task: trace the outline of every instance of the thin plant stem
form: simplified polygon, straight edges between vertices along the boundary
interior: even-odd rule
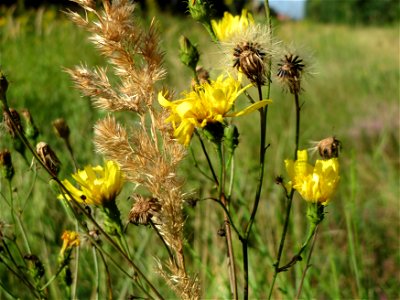
[[[93,261],[94,266],[95,282],[96,293],[95,298],[97,300],[99,299],[100,278],[99,266],[98,263],[97,252],[95,247],[92,247]]]
[[[293,188],[287,198],[288,200],[286,210],[284,225],[279,246],[278,251],[276,262],[274,264],[274,273],[272,281],[270,288],[269,295],[268,299],[271,299],[276,279],[280,269],[279,265],[280,263],[283,251],[289,223],[292,204],[294,194],[295,190]],[[299,101],[299,97],[298,93],[294,93],[295,105],[295,112],[296,118],[295,125],[296,123],[295,134],[295,143],[294,160],[297,161],[297,153],[299,148],[300,128],[300,115],[301,107]]]
[[[16,215],[14,207],[14,200],[12,188],[11,184],[11,180],[9,180],[9,186],[10,198],[11,212],[14,225],[18,222],[18,226],[22,235],[22,236],[26,250],[30,255],[31,251],[31,250],[29,242],[26,234],[25,229],[20,218],[20,216]]]
[[[167,251],[170,259],[175,265],[176,267],[177,265],[177,264],[172,253],[165,240],[158,229],[155,225],[153,221],[150,220],[150,224],[155,231],[158,237],[159,237]]]
[[[318,231],[319,226],[317,224],[313,235],[313,240],[311,245],[310,250],[308,254],[305,268],[302,274],[302,275],[299,288],[298,289],[297,294],[295,300],[299,299],[302,291],[303,285],[307,271],[311,267],[310,262],[313,251],[317,237]]]
[[[218,179],[213,167],[212,163],[209,156],[206,148],[202,139],[196,129],[195,131],[194,131],[200,142],[202,150],[205,156],[211,172],[212,172],[212,176],[214,180],[214,181],[218,186],[219,184]]]
[[[18,299],[20,298],[17,297],[3,285],[1,281],[0,282],[0,287],[3,292],[10,297],[17,300]]]
[[[228,217],[227,211],[229,211],[228,207],[228,203],[224,193],[225,171],[225,165],[222,147],[222,143],[218,143],[216,147],[217,147],[217,151],[220,164],[220,172],[218,190],[219,197],[220,201],[226,209],[224,213],[225,235],[227,244],[227,249],[229,269],[229,275],[231,288],[231,292],[233,299],[238,299],[237,284],[237,279],[236,272],[234,251],[232,241],[232,236],[230,224],[230,217]]]
[[[243,257],[244,279],[244,299],[247,300],[248,298],[248,287],[249,281],[248,274],[248,240],[250,236],[252,226],[254,222],[259,203],[261,197],[261,193],[263,184],[264,173],[266,146],[267,120],[268,106],[259,109],[260,115],[260,139],[259,162],[259,174],[258,178],[256,191],[255,198],[249,221],[245,229],[244,238],[241,240],[242,244]],[[263,99],[262,86],[258,85],[258,94],[260,102]],[[270,86],[268,83],[268,98],[269,94]]]
[[[107,285],[108,289],[108,299],[111,300],[112,300],[112,289],[111,276],[108,265],[102,252],[98,251],[98,252],[103,263],[105,268],[106,278]]]
[[[75,252],[75,266],[73,280],[71,288],[71,300],[77,299],[76,294],[77,290],[77,286],[79,270],[79,263],[80,251],[80,247],[76,247]],[[75,224],[75,228],[76,232],[78,232],[79,226],[79,224],[77,220],[76,220]]]

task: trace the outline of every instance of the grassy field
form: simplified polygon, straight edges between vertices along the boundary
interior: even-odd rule
[[[400,224],[399,155],[399,27],[354,27],[327,25],[304,22],[274,23],[274,32],[279,39],[299,46],[304,53],[311,53],[313,66],[302,93],[301,148],[310,148],[310,143],[334,134],[342,143],[340,188],[327,209],[327,215],[321,226],[303,291],[303,298],[311,299],[399,299],[400,266],[399,247]],[[17,19],[4,15],[0,20],[0,65],[10,82],[8,97],[11,106],[17,109],[29,108],[41,134],[38,139],[49,142],[63,163],[60,178],[67,178],[74,169],[63,144],[53,133],[51,121],[63,116],[71,127],[71,140],[79,166],[101,162],[102,158],[95,154],[91,139],[94,122],[106,114],[92,108],[89,100],[80,96],[64,69],[83,63],[89,66],[106,65],[89,42],[85,33],[52,11],[45,11],[43,15],[38,12]],[[284,197],[280,188],[274,184],[274,177],[285,174],[283,160],[293,155],[294,99],[273,81],[268,125],[268,144],[265,186],[251,241],[250,256],[250,298],[267,298],[282,226]],[[17,153],[12,152],[16,173],[12,186],[15,204],[23,211],[22,218],[32,250],[43,260],[47,274],[55,272],[62,230],[74,228],[47,182],[47,174],[28,166]],[[205,298],[229,298],[229,286],[226,266],[225,241],[216,234],[223,223],[222,212],[215,208],[215,203],[202,201],[194,208],[187,207],[188,263],[192,272],[198,274]],[[191,85],[190,72],[180,64],[178,56],[178,39],[180,34],[186,35],[197,43],[202,54],[201,63],[215,76],[222,67],[220,63],[220,49],[211,43],[203,28],[189,19],[183,19],[168,15],[159,15],[162,48],[166,50],[165,65],[168,73],[165,85],[176,87],[177,93]],[[257,167],[258,128],[251,117],[238,120],[241,142],[236,161],[234,204],[238,217],[249,216]],[[130,242],[135,250],[134,255],[148,274],[154,274],[154,256],[164,256],[156,238],[149,229],[129,227]],[[306,232],[305,203],[296,197],[283,261],[289,260],[303,240]],[[180,171],[187,180],[187,191],[199,197],[206,197],[215,192],[194,166],[189,154]],[[294,299],[304,265],[303,261],[289,271],[279,275],[275,299]],[[78,299],[88,299],[92,293],[93,267],[91,250],[82,246],[78,291]],[[7,225],[13,223],[6,201],[10,196],[7,182],[1,179],[0,232],[16,234],[17,240],[21,239],[20,231]],[[23,300],[28,294],[0,263],[0,282]],[[118,271],[112,269],[115,299],[124,299],[133,292],[128,281],[118,279]],[[126,186],[118,201],[125,217],[131,203],[125,199],[132,193],[132,186]],[[50,299],[62,299],[60,284],[54,283],[49,287]],[[153,277],[166,299],[175,297],[158,277]],[[11,148],[9,136],[1,129],[0,134],[0,148]],[[127,123],[136,121],[129,114],[119,113],[118,118]],[[240,243],[235,241],[236,254],[241,257]],[[1,289],[0,299],[11,298]],[[198,146],[192,150],[200,157]],[[104,296],[105,286],[100,289]]]

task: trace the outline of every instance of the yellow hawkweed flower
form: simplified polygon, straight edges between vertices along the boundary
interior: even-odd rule
[[[252,15],[245,10],[242,10],[241,16],[238,15],[236,16],[231,15],[229,12],[225,12],[223,18],[219,21],[215,20],[211,20],[211,23],[213,30],[219,41],[227,41],[231,39],[234,35],[243,31],[248,27],[253,24],[254,24],[254,20]]]
[[[72,248],[72,247],[76,247],[80,245],[79,235],[78,233],[74,231],[70,231],[66,230],[61,237],[62,241],[63,239],[63,244],[61,249],[60,252],[60,256],[62,256],[63,257],[66,250]]]
[[[336,189],[339,181],[339,163],[337,158],[333,158],[326,160],[317,160],[315,166],[308,163],[308,157],[307,150],[298,150],[298,158],[296,161],[290,160],[285,160],[285,163],[287,171],[291,180],[290,185],[299,192],[299,193],[306,201],[326,205],[329,201]]]
[[[205,82],[195,86],[193,91],[185,92],[183,98],[175,101],[168,101],[161,92],[158,95],[158,101],[164,107],[170,110],[171,114],[166,120],[166,122],[171,122],[175,130],[174,134],[178,141],[186,146],[189,144],[193,132],[196,127],[204,128],[209,123],[219,122],[223,123],[225,117],[232,117],[241,116],[263,107],[272,102],[271,100],[264,100],[257,102],[238,112],[229,112],[232,108],[235,101],[241,93],[251,86],[251,84],[241,89],[241,82],[231,77],[224,78],[221,74],[216,81]]]
[[[105,167],[99,166],[93,167],[89,165],[84,168],[84,170],[78,170],[78,172],[72,175],[75,181],[80,185],[80,189],[77,188],[66,179],[62,182],[75,199],[76,200],[83,203],[100,206],[109,201],[113,201],[120,192],[124,183],[123,175],[118,164],[113,161],[106,161]],[[69,199],[69,195],[63,195],[68,199]],[[62,194],[59,198],[63,198]]]

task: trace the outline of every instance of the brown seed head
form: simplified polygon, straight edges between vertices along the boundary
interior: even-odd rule
[[[161,209],[161,205],[158,200],[159,199],[153,198],[147,198],[140,195],[135,195],[135,203],[129,213],[129,217],[128,218],[130,223],[137,225],[148,225],[150,222],[152,217],[158,214]]]
[[[57,135],[63,139],[68,139],[70,134],[70,129],[68,125],[65,120],[66,119],[60,118],[58,118],[52,122],[53,127]]]
[[[13,138],[17,138],[17,131],[23,132],[23,129],[20,116],[18,112],[15,109],[11,108],[9,109],[10,115],[4,111],[3,114],[3,118],[5,126],[7,130]],[[11,115],[11,119],[10,116]]]
[[[286,54],[278,65],[278,70],[277,75],[281,82],[288,86],[289,90],[292,94],[296,94],[300,92],[301,88],[300,84],[301,82],[301,75],[305,67],[305,64],[303,64],[303,61],[299,56],[291,54]]]
[[[250,81],[258,85],[263,85],[266,81],[266,69],[265,65],[266,53],[261,47],[258,43],[248,42],[240,43],[234,49],[233,54],[235,58],[233,67],[237,68],[239,71],[243,72]]]
[[[333,136],[329,137],[322,140],[317,143],[317,148],[320,155],[323,159],[328,159],[339,156],[339,152],[341,148],[341,142],[338,140]]]
[[[36,147],[36,151],[38,155],[44,164],[51,172],[52,176],[57,176],[61,164],[59,160],[54,152],[49,145],[44,142],[39,142]]]

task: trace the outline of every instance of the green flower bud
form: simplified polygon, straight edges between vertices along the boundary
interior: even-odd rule
[[[24,117],[25,123],[25,131],[26,137],[34,141],[36,141],[37,138],[39,134],[39,131],[34,122],[29,110],[25,109],[22,112],[22,116]]]
[[[202,23],[210,23],[210,19],[212,14],[212,6],[209,0],[189,0],[188,3],[188,8],[191,15],[193,19]]]
[[[198,51],[195,45],[192,44],[189,39],[182,35],[179,40],[180,46],[180,59],[183,64],[189,67],[195,72],[196,68],[200,56]]]

